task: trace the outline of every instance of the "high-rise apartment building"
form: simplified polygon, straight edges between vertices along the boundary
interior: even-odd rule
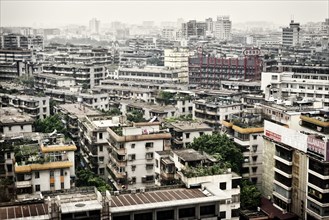
[[[94,18],[89,21],[89,25],[90,33],[93,34],[99,34],[100,28],[100,21],[95,18]]]
[[[285,46],[295,46],[299,45],[300,41],[300,25],[299,23],[295,23],[294,20],[291,20],[289,27],[283,28],[282,31],[282,45]]]
[[[229,16],[218,16],[217,19],[217,21],[213,22],[213,27],[215,39],[216,38],[220,40],[230,40],[231,38],[231,33],[232,23],[230,20]]]

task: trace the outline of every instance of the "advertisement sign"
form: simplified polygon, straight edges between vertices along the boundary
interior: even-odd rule
[[[288,128],[278,124],[265,120],[264,127],[264,135],[274,141],[285,144],[286,145],[299,150],[306,153],[307,151],[307,141],[308,135],[301,133],[300,132],[293,129]]]
[[[265,130],[265,136],[266,136],[278,142],[281,142],[281,135],[280,135],[268,130]]]
[[[329,159],[329,142],[326,143],[326,142],[321,139],[316,138],[313,136],[309,136],[307,140],[307,148],[308,150],[316,153],[323,156],[326,161]]]

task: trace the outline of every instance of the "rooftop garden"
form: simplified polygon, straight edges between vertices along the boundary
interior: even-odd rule
[[[182,170],[183,175],[187,177],[188,178],[199,177],[204,176],[208,176],[224,174],[226,171],[227,173],[228,168],[230,168],[230,164],[222,163],[218,163],[220,164],[215,164],[211,166],[199,166],[191,168],[192,167],[187,167],[187,168]]]

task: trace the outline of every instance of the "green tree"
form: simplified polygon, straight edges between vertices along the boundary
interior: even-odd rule
[[[119,108],[113,108],[107,111],[104,111],[104,112],[106,115],[115,116],[121,115],[121,112]]]
[[[67,131],[63,123],[60,118],[57,114],[46,117],[45,119],[40,119],[36,120],[34,124],[35,130],[37,132],[50,133],[54,131],[56,129],[58,133],[62,133],[66,135],[67,133]]]
[[[216,134],[210,135],[203,135],[198,138],[195,138],[190,146],[190,148],[191,148],[198,151],[203,151],[211,155],[216,155],[217,158],[221,158],[221,162],[228,163],[234,172],[240,173],[240,170],[242,166],[243,160],[243,156],[241,151],[226,135],[222,135],[217,133]]]
[[[240,194],[241,204],[241,208],[244,209],[256,210],[260,205],[261,199],[261,193],[258,189],[254,184],[247,180],[243,180],[245,181],[242,181],[242,185]]]
[[[137,110],[134,110],[128,113],[127,114],[127,120],[128,120],[132,122],[143,122],[147,121],[143,118],[143,113]]]
[[[158,101],[164,103],[166,105],[173,103],[175,95],[176,94],[164,91],[160,91],[160,92],[157,98]]]
[[[111,190],[111,188],[109,184],[107,184],[105,180],[98,176],[90,170],[86,169],[79,169],[77,172],[77,177],[76,184],[78,187],[83,186],[95,186],[99,191],[103,192],[107,190]]]

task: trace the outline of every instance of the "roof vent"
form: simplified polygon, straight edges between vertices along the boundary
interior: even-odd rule
[[[74,205],[77,207],[83,207],[87,204],[82,203],[78,203]]]

